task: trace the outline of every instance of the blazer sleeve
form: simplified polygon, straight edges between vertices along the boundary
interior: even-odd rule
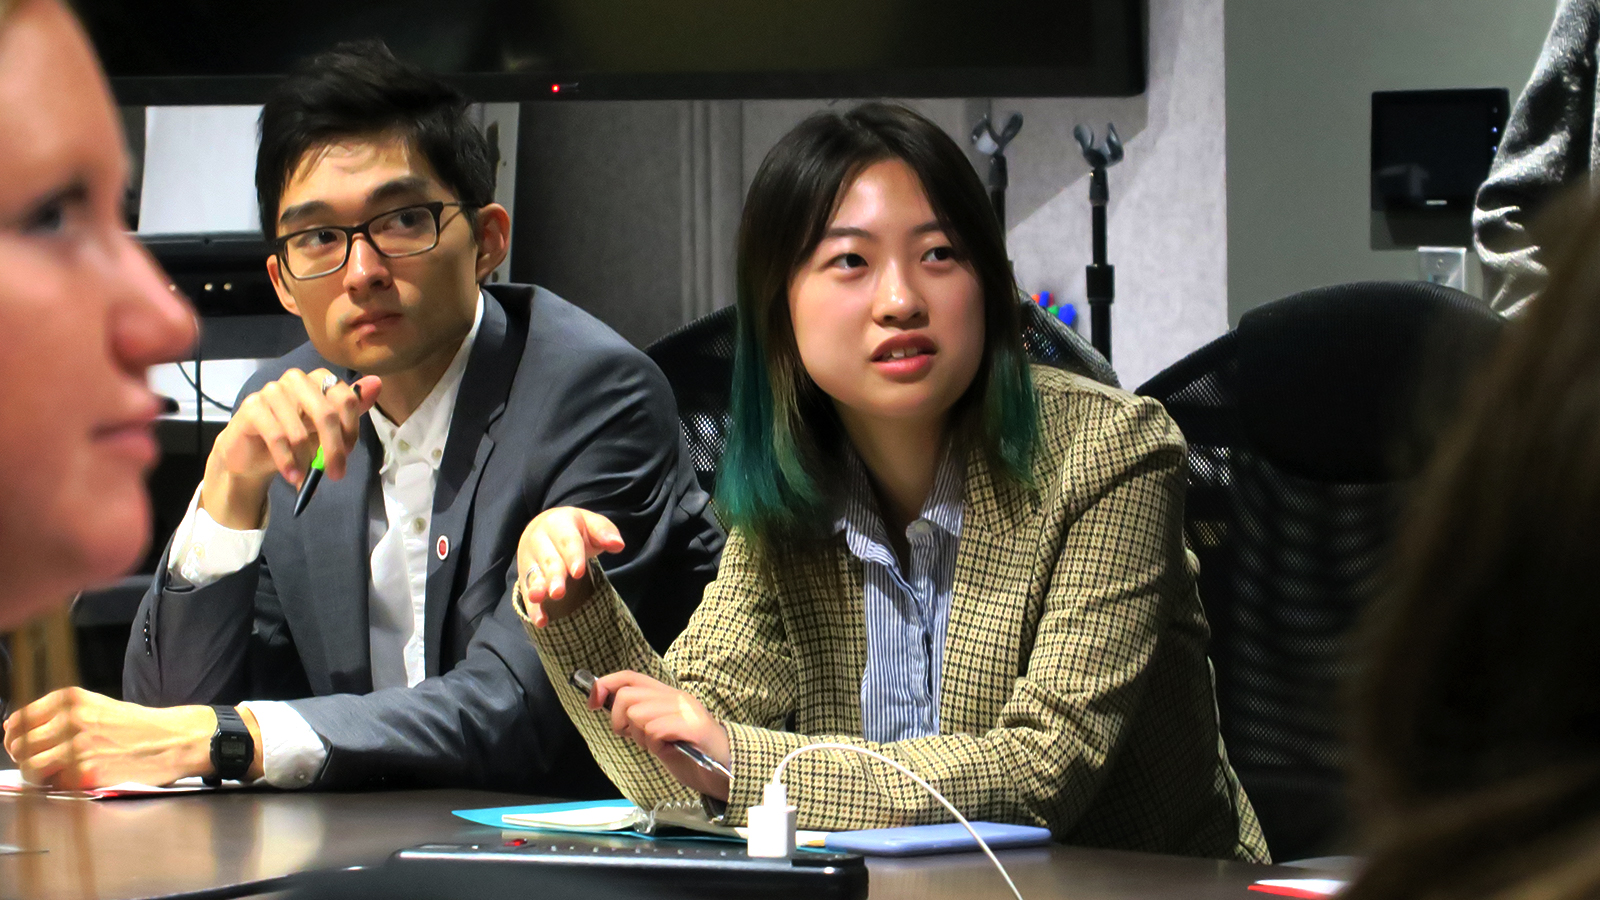
[[[1042,535],[1042,567],[1048,582],[1031,652],[995,727],[984,734],[948,734],[880,744],[852,735],[798,735],[777,730],[793,704],[794,665],[772,591],[765,589],[737,535],[730,536],[720,576],[666,661],[648,653],[610,590],[579,613],[543,629],[527,629],[549,662],[594,664],[596,672],[631,667],[696,694],[729,730],[734,775],[728,806],[729,819],[741,822],[781,759],[792,750],[821,740],[878,751],[923,776],[970,818],[1041,825],[1064,835],[1088,806],[1143,700],[1146,671],[1174,605],[1192,597],[1193,585],[1182,538],[1183,442],[1176,428],[1154,400],[1125,405],[1065,461],[1049,491],[1062,503],[1058,535]],[[947,821],[949,815],[934,798],[886,765],[846,751],[822,750],[799,757],[787,767],[784,778],[804,829],[861,829]],[[648,753],[613,735],[600,714],[586,710],[580,698],[563,696],[563,702],[617,786],[641,805],[689,796]]]
[[[772,592],[765,591],[740,531],[729,533],[717,578],[709,587],[687,630],[663,659],[647,642],[605,571],[592,566],[590,577],[595,593],[590,603],[574,615],[537,629],[518,606],[527,633],[549,671],[566,673],[581,667],[600,674],[630,669],[695,694],[720,721],[756,721],[777,729],[794,705],[794,666]],[[605,773],[624,795],[646,809],[660,804],[694,799],[694,792],[675,780],[652,754],[611,731],[607,713],[589,710],[581,693],[565,688],[558,695],[567,714],[576,725]]]
[[[362,694],[332,694],[289,701],[328,746],[328,757],[314,785],[324,789],[385,785],[445,785],[502,790],[552,791],[551,776],[581,762],[582,747],[563,718],[536,654],[531,652],[506,596],[513,573],[501,568],[484,576],[470,591],[491,591],[499,599],[478,624],[461,662],[445,674],[426,678],[411,688],[393,687]],[[599,786],[568,781],[562,793],[571,796],[593,795]]]
[[[630,347],[586,358],[575,382],[588,388],[568,395],[555,415],[570,449],[556,457],[555,474],[540,496],[530,497],[527,505],[533,514],[553,507],[574,506],[606,516],[616,525],[626,544],[624,552],[607,558],[606,573],[636,618],[647,641],[662,653],[685,628],[708,582],[715,576],[724,538],[709,510],[709,497],[700,488],[682,439],[674,394],[664,375],[647,357]]]
[[[158,564],[150,587],[137,610],[124,659],[123,699],[149,706],[235,703],[248,699],[282,699],[306,695],[310,690],[291,635],[286,627],[265,554],[239,570],[201,588],[174,586],[168,574],[170,542]],[[259,372],[238,392],[240,400],[257,391],[268,378]]]
[[[124,660],[123,699],[155,707],[223,702],[220,698],[243,696],[249,681],[250,643],[258,584],[270,593],[270,580],[260,585],[258,561],[203,588],[177,588],[170,584],[165,552],[136,614]]]
[[[1558,196],[1563,187],[1589,175],[1595,126],[1596,42],[1600,27],[1600,4],[1593,0],[1563,0],[1529,82],[1515,104],[1487,180],[1479,189],[1473,214],[1474,240],[1484,268],[1485,292],[1494,310],[1509,314],[1542,289],[1548,275],[1529,229],[1544,204]]]

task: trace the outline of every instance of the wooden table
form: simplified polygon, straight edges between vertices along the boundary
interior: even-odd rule
[[[475,825],[450,815],[450,810],[538,802],[535,798],[460,789],[359,793],[291,793],[239,791],[138,800],[99,801],[35,800],[33,805],[35,845],[47,848],[42,854],[0,856],[0,899],[81,900],[85,898],[236,897],[284,889],[295,873],[377,863],[397,849],[425,842],[479,842],[500,840],[499,830]],[[1305,870],[1127,852],[1056,846],[999,853],[1026,900],[1074,900],[1260,898],[1245,888],[1254,880],[1272,877],[1307,877]],[[1007,894],[1002,880],[984,856],[974,853],[903,860],[874,859],[869,864],[873,900],[997,897]],[[21,844],[21,798],[0,795],[0,844]]]

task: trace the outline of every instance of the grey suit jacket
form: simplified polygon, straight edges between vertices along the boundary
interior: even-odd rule
[[[1483,265],[1485,295],[1494,310],[1510,315],[1520,314],[1525,304],[1543,290],[1548,278],[1545,259],[1530,229],[1546,204],[1571,185],[1593,184],[1600,167],[1600,154],[1593,149],[1600,136],[1600,83],[1596,76],[1596,46],[1600,39],[1600,0],[1561,0],[1532,76],[1514,106],[1489,175],[1477,194],[1473,218],[1475,244]]]
[[[653,642],[664,649],[683,626],[715,570],[723,540],[684,451],[672,392],[656,365],[599,321],[541,288],[490,284],[482,326],[463,377],[434,497],[430,548],[447,538],[446,558],[430,553],[425,616],[426,679],[414,688],[372,690],[368,632],[368,502],[382,454],[367,418],[344,479],[324,482],[300,518],[291,516],[295,491],[279,478],[269,490],[270,517],[259,562],[198,590],[168,584],[166,556],[138,614],[125,658],[124,697],[148,705],[235,703],[247,699],[289,699],[330,750],[318,786],[345,787],[378,782],[469,786],[575,795],[608,790],[564,713],[508,599],[518,538],[531,517],[552,506],[577,505],[606,515],[618,525],[628,548],[607,566],[613,582],[628,582],[628,596],[648,598],[637,611]],[[307,344],[260,370],[240,391],[246,397],[290,367],[334,369]]]

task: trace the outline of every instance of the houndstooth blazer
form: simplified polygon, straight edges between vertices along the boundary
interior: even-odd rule
[[[1262,861],[1269,856],[1255,814],[1227,760],[1218,730],[1212,678],[1205,648],[1209,633],[1195,587],[1193,559],[1183,546],[1184,441],[1160,404],[1055,369],[1033,369],[1043,436],[1031,491],[995,477],[977,452],[967,462],[965,508],[946,642],[939,735],[883,744],[862,740],[859,697],[866,656],[862,568],[840,536],[778,551],[762,566],[738,529],[729,536],[718,574],[688,626],[663,659],[652,652],[602,572],[594,566],[594,599],[575,614],[529,633],[553,679],[580,667],[599,673],[631,668],[693,693],[728,728],[733,772],[728,818],[740,822],[785,753],[817,740],[843,741],[884,752],[931,782],[968,818],[1048,826],[1060,841],[1085,845]],[[804,829],[858,829],[946,821],[949,816],[936,801],[889,767],[855,754],[826,749],[799,757],[786,768],[784,779]],[[607,715],[587,709],[578,691],[557,688],[563,704],[615,785],[641,806],[694,798],[645,750],[611,733]]]

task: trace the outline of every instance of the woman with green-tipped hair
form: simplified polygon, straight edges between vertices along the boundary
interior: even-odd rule
[[[730,439],[715,498],[730,534],[719,572],[693,619],[664,658],[653,654],[592,556],[622,548],[616,529],[602,517],[571,508],[546,511],[527,527],[520,549],[516,600],[551,678],[560,684],[578,667],[604,674],[589,696],[563,688],[565,706],[614,783],[641,806],[705,796],[738,823],[786,753],[821,739],[871,749],[918,772],[970,818],[1041,825],[1070,843],[1255,860],[1267,858],[1256,818],[1221,750],[1205,644],[1208,633],[1182,537],[1184,442],[1159,404],[1027,361],[1020,336],[1020,306],[999,228],[980,182],[959,147],[930,121],[902,107],[876,103],[808,118],[770,151],[748,193],[739,242],[739,311]],[[832,749],[796,758],[784,778],[804,829],[852,829],[943,821],[946,810],[887,764]],[[731,778],[703,770],[670,744],[690,742],[731,771]]]

